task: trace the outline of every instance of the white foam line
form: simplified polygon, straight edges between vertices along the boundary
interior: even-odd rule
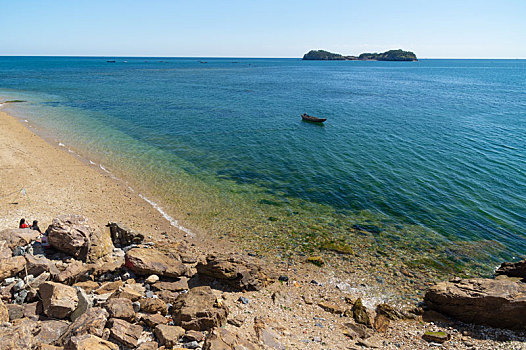
[[[99,167],[105,172],[109,174],[111,173],[105,168],[104,168],[102,164],[99,164]]]
[[[2,103],[0,103],[0,107],[1,107],[5,104]]]
[[[57,144],[61,147],[65,147],[66,146],[62,143],[60,142]]]
[[[90,160],[89,161],[91,165],[96,165],[96,163]]]
[[[188,229],[180,225],[179,222],[170,216],[157,204],[141,194],[138,196],[147,202],[161,214],[171,225],[184,232],[190,235],[190,236],[194,236],[194,234]]]
[[[135,192],[135,190],[130,186],[128,186],[128,188],[130,191]]]
[[[28,120],[24,120],[25,123],[28,123]]]
[[[68,152],[71,153],[75,153],[73,150],[69,149],[68,148]]]

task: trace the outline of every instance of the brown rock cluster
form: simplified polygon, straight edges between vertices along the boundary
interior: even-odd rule
[[[175,258],[152,248],[151,244],[141,245],[144,236],[115,223],[108,224],[110,232],[101,231],[84,217],[77,215],[63,215],[53,220],[47,231],[52,249],[44,251],[36,240],[39,236],[30,230],[4,230],[0,235],[0,349],[93,349],[110,350],[122,348],[155,349],[159,347],[182,348],[186,341],[193,348],[198,342],[210,349],[233,349],[239,344],[250,350],[258,348],[243,339],[218,328],[225,325],[229,311],[219,294],[207,286],[189,287],[189,278],[197,277],[195,266],[198,259],[186,257],[188,265]],[[270,281],[260,267],[227,257],[222,260],[210,260],[202,279],[210,278],[211,271],[222,279],[226,279],[241,290],[257,289]],[[18,249],[23,255],[13,256],[14,249]]]

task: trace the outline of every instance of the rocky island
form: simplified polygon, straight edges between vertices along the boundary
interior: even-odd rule
[[[391,50],[381,53],[363,53],[358,56],[344,56],[340,54],[334,53],[329,52],[324,50],[312,50],[307,53],[303,56],[303,60],[358,60],[381,61],[419,61],[414,53],[410,51],[406,51],[399,49],[397,50]]]

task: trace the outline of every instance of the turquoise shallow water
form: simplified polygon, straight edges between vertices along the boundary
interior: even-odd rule
[[[134,183],[189,227],[207,231],[250,233],[252,238],[279,242],[276,232],[295,238],[295,249],[311,243],[320,246],[333,238],[351,245],[364,234],[381,251],[410,249],[417,262],[419,253],[434,255],[433,249],[453,264],[471,264],[486,272],[500,260],[526,256],[526,60],[422,60],[418,62],[304,62],[296,59],[120,58],[109,64],[105,58],[29,57],[0,57],[0,97],[28,100],[22,104],[5,104],[3,109],[37,124],[51,135]],[[329,119],[323,126],[302,122],[299,115],[304,112]],[[479,255],[469,258],[474,249]]]

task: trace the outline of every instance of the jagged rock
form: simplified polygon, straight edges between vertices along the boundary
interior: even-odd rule
[[[156,342],[143,342],[135,349],[138,350],[157,350],[158,348],[158,343]]]
[[[162,324],[168,324],[169,320],[165,317],[160,314],[142,314],[141,317],[142,322],[147,326],[151,328],[155,328],[157,325]]]
[[[159,290],[178,291],[187,290],[189,289],[188,282],[188,278],[186,277],[180,277],[177,281],[173,282],[166,282],[160,281],[153,284],[154,289]]]
[[[108,313],[106,310],[99,307],[95,307],[89,309],[72,323],[69,326],[67,330],[56,343],[56,345],[62,345],[67,343],[69,339],[76,336],[80,336],[88,334],[94,335],[99,337],[103,337],[103,331],[107,321],[108,317]]]
[[[121,224],[117,222],[110,222],[105,226],[109,227],[111,236],[113,243],[116,247],[124,247],[128,246],[132,244],[141,244],[144,239],[144,235],[136,232]]]
[[[87,279],[90,274],[92,274],[93,270],[92,266],[83,263],[77,260],[74,260],[68,264],[65,270],[61,272],[53,277],[54,281],[71,285],[80,280]]]
[[[120,280],[112,282],[107,282],[103,284],[98,288],[94,290],[94,293],[99,295],[108,293],[112,293],[119,289],[119,287],[120,287],[124,286],[124,282]]]
[[[378,304],[376,308],[376,314],[380,316],[380,314],[385,316],[390,320],[396,320],[405,318],[405,317],[403,313],[397,310],[388,304],[382,303],[384,304]]]
[[[4,240],[0,240],[0,260],[12,257],[12,251],[9,247],[8,242]]]
[[[9,320],[9,312],[7,308],[6,303],[5,305],[1,299],[0,300],[0,324],[4,322],[8,322]]]
[[[38,316],[42,314],[43,310],[42,301],[38,301],[36,302],[25,304],[23,305],[24,309],[24,317],[28,317],[29,318],[34,316]]]
[[[501,264],[499,268],[495,271],[495,275],[505,275],[511,277],[518,277],[526,279],[526,259],[513,263],[505,262]]]
[[[112,298],[114,299],[109,299],[106,305],[106,309],[108,310],[110,317],[115,318],[120,318],[124,319],[128,321],[133,321],[135,318],[135,312],[133,308],[131,300],[126,298]]]
[[[131,300],[132,301],[137,301],[143,296],[144,292],[144,290],[141,292],[138,288],[134,288],[129,285],[125,285],[127,286],[120,287],[109,297],[110,299],[115,298],[126,298]]]
[[[38,322],[26,318],[21,320],[18,323],[11,326],[3,327],[0,326],[0,350],[27,350],[32,348],[37,345],[36,339],[33,335],[38,329]]]
[[[151,313],[161,313],[162,315],[166,315],[167,311],[167,304],[162,300],[158,298],[141,298],[140,301],[141,310],[142,312]]]
[[[377,314],[374,320],[374,328],[379,332],[384,333],[388,329],[390,322],[389,318],[383,314]]]
[[[79,301],[77,307],[70,316],[70,320],[74,321],[88,310],[93,304],[93,299],[87,295],[85,291],[82,289],[78,287],[76,287],[77,295]]]
[[[44,272],[34,279],[29,283],[29,288],[30,286],[27,296],[27,302],[31,302],[37,300],[38,296],[38,290],[41,284],[49,280],[50,276],[50,272]]]
[[[16,319],[20,319],[24,317],[24,307],[23,305],[13,304],[6,304],[9,315],[9,321],[12,321]]]
[[[53,320],[47,320],[40,323],[40,330],[36,336],[37,343],[52,344],[56,342],[66,331],[68,329],[69,323],[65,321]]]
[[[25,254],[27,272],[32,275],[37,276],[44,272],[50,272],[59,273],[55,266],[53,262],[48,259],[44,256],[40,255],[36,256],[29,254]]]
[[[185,330],[181,327],[177,326],[172,326],[160,324],[154,328],[154,333],[160,344],[169,347],[174,347],[180,338],[185,334]]]
[[[148,275],[155,274],[160,276],[177,278],[178,277],[185,274],[186,270],[186,266],[181,262],[169,257],[154,249],[144,248],[134,248],[125,253],[125,266],[138,275]]]
[[[452,281],[439,283],[428,290],[425,296],[425,303],[432,309],[468,323],[484,324],[496,327],[522,330],[526,329],[526,288],[526,284],[505,280],[481,279],[470,279],[462,280],[458,279]]]
[[[359,339],[357,338],[363,339],[367,338],[371,336],[371,332],[366,326],[362,324],[358,324],[349,322],[350,323],[345,323],[344,326],[343,334],[347,336],[352,339]]]
[[[64,350],[64,348],[62,347],[58,347],[53,345],[45,344],[39,344],[38,350]]]
[[[0,241],[6,241],[8,247],[12,250],[18,246],[22,247],[27,245],[36,240],[40,235],[38,231],[27,229],[8,229],[0,231]]]
[[[78,259],[85,261],[95,261],[99,258],[111,253],[113,250],[113,246],[110,235],[106,232],[102,232],[97,228],[91,225],[88,219],[79,215],[62,215],[52,220],[52,224],[48,227],[48,240],[49,244],[58,250],[62,251]]]
[[[109,273],[119,272],[124,266],[125,262],[124,256],[124,252],[120,252],[119,255],[114,254],[103,257],[90,265],[93,267],[93,276],[97,277],[102,276]]]
[[[359,339],[357,340],[357,344],[367,348],[382,348],[383,346],[383,341],[379,338],[375,336],[373,337],[368,338],[364,339]]]
[[[208,330],[215,327],[220,327],[225,324],[228,313],[228,309],[223,303],[219,303],[211,288],[207,286],[191,288],[188,293],[185,293],[178,296],[173,305],[172,311],[175,324],[180,326],[187,330],[194,330],[201,331]]]
[[[197,272],[201,275],[216,279],[239,291],[254,291],[259,290],[267,285],[276,278],[272,277],[258,265],[241,260],[231,256],[229,257],[210,254],[206,258],[206,263],[199,262],[197,265]]]
[[[136,347],[138,344],[138,340],[142,332],[142,327],[137,325],[132,324],[124,320],[115,318],[110,320],[110,337],[115,340],[129,347]]]
[[[63,350],[119,350],[119,346],[108,341],[93,335],[89,334],[85,334],[80,336],[72,337]]]
[[[202,332],[191,330],[190,330],[185,333],[184,338],[187,342],[196,341],[196,342],[200,342],[204,340],[205,336]]]
[[[174,292],[167,290],[162,290],[155,293],[157,294],[158,298],[164,301],[173,305],[177,299],[177,298],[180,294],[178,292]]]
[[[240,349],[253,350],[257,350],[261,348],[253,344],[240,337],[236,334],[234,334],[222,328],[214,328],[208,335],[205,340],[203,347],[203,350],[236,350]]]
[[[362,303],[361,298],[358,298],[354,304],[352,310],[353,312],[353,316],[356,322],[363,324],[369,327],[373,326],[372,325],[372,318],[370,315],[369,311]]]
[[[47,316],[62,319],[68,316],[76,309],[78,302],[77,291],[72,287],[57,283],[51,282],[43,282],[39,288],[39,293],[42,299],[43,307],[44,312]]]
[[[73,287],[79,287],[83,289],[86,293],[90,294],[91,292],[99,287],[99,285],[97,282],[93,281],[81,281],[83,282],[78,282],[74,284],[73,283]]]
[[[340,315],[344,313],[346,309],[334,303],[328,302],[320,302],[318,305],[319,307],[328,312],[334,314]]]
[[[25,265],[26,261],[23,256],[15,256],[17,257],[12,257],[0,260],[0,281],[5,279],[16,275],[20,272],[24,270]]]
[[[282,350],[286,350],[285,346],[278,341],[279,337],[271,328],[268,324],[268,320],[262,317],[256,317],[254,320],[254,329],[257,337],[260,342],[264,344],[264,345],[273,349]]]

